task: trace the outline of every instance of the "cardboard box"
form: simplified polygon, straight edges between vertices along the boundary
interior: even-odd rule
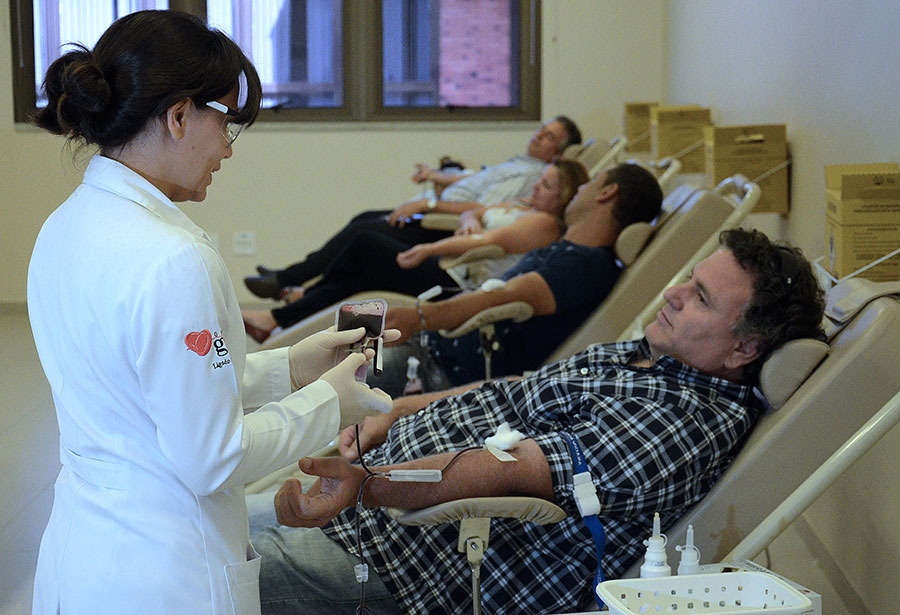
[[[658,102],[631,102],[625,104],[624,133],[626,140],[626,151],[633,153],[651,153],[651,131],[650,114],[651,108],[658,106]]]
[[[711,125],[710,109],[694,105],[684,106],[658,106],[650,108],[651,124],[651,156],[656,160],[677,154],[690,147],[700,143],[694,150],[679,157],[682,164],[682,173],[703,173],[705,169],[705,158],[702,146],[703,138],[703,126]]]
[[[712,188],[723,180],[740,173],[751,180],[764,176],[759,182],[762,197],[752,212],[757,213],[771,212],[787,214],[789,210],[789,171],[786,165],[771,174],[765,175],[788,160],[788,151],[786,137],[786,126],[782,124],[766,125],[704,126],[704,146],[707,184]]]
[[[825,167],[827,205],[825,267],[837,280],[900,248],[900,166],[896,162],[858,165],[830,165]],[[875,281],[889,281],[900,280],[900,254],[862,273],[861,277]]]

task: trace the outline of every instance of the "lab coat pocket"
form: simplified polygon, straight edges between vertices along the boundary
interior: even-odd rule
[[[256,615],[260,613],[259,577],[261,557],[250,544],[247,550],[248,561],[235,564],[226,565],[225,570],[229,593],[235,615]]]

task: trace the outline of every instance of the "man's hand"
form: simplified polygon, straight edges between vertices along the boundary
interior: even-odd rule
[[[402,333],[396,343],[402,343],[406,341],[414,334],[420,331],[421,327],[420,320],[416,308],[409,306],[401,306],[397,307],[389,308],[385,317],[385,328],[398,329]]]
[[[321,527],[332,519],[345,508],[354,505],[364,473],[361,467],[352,466],[340,457],[302,458],[298,465],[304,473],[320,477],[312,486],[307,493],[303,493],[300,482],[296,479],[288,479],[275,495],[275,506],[277,519],[280,524],[295,527]]]
[[[429,165],[422,163],[415,163],[416,171],[412,177],[412,181],[415,183],[422,183],[430,180],[433,170]]]
[[[398,254],[396,260],[399,266],[404,269],[411,269],[420,265],[424,260],[430,256],[430,248],[431,244],[417,244],[409,249]]]
[[[403,203],[393,210],[388,216],[387,221],[392,226],[396,226],[400,228],[404,227],[408,218],[415,214],[426,211],[427,207],[427,202],[424,198]]]
[[[360,426],[359,433],[359,447],[363,454],[382,444],[386,439],[388,432],[395,419],[392,413],[384,415],[377,415],[366,417]],[[356,424],[345,429],[340,433],[338,443],[338,451],[346,460],[353,462],[359,459],[357,448]]]

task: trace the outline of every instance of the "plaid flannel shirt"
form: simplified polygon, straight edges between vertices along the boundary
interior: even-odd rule
[[[542,526],[510,519],[494,519],[481,573],[482,597],[486,613],[534,613],[579,610],[590,603],[596,562],[592,538],[580,517],[572,495],[573,461],[561,431],[572,433],[583,450],[601,501],[600,519],[608,539],[602,565],[607,578],[615,578],[643,553],[642,540],[650,533],[653,513],[660,512],[663,527],[669,526],[707,493],[731,460],[760,412],[751,388],[706,375],[665,355],[649,368],[629,367],[628,362],[647,353],[645,341],[598,345],[518,381],[494,381],[457,397],[447,398],[395,423],[384,445],[366,455],[367,465],[388,465],[483,443],[504,421],[538,443],[549,462],[556,501],[569,515],[561,522]],[[361,521],[364,552],[405,613],[459,613],[471,607],[471,577],[465,557],[456,551],[458,524],[411,528],[394,522],[380,509],[364,509]],[[348,509],[325,528],[326,534],[356,555],[355,511]]]

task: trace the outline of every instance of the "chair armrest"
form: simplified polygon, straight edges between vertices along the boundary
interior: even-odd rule
[[[540,524],[556,523],[564,519],[567,515],[559,506],[540,498],[516,496],[505,496],[503,497],[485,497],[460,499],[417,510],[409,510],[389,508],[385,511],[396,521],[404,525],[416,526],[433,525],[471,518],[513,518]]]
[[[458,214],[436,212],[424,214],[420,223],[422,228],[431,230],[454,231],[458,228],[459,218]]]
[[[507,254],[505,250],[500,246],[495,244],[486,244],[469,250],[456,257],[444,257],[440,259],[439,264],[442,269],[447,270],[462,264],[465,264],[480,260],[501,258]]]
[[[485,309],[470,318],[460,326],[452,330],[440,330],[439,332],[443,337],[455,338],[493,323],[504,320],[512,320],[516,322],[523,322],[532,317],[534,311],[532,306],[528,303],[523,301],[515,301]]]

